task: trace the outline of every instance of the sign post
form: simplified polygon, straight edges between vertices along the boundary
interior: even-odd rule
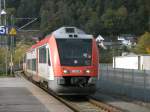
[[[11,27],[13,28],[10,28],[9,33],[9,35],[14,36],[17,34],[17,31],[15,27]]]
[[[10,64],[11,62],[10,67],[10,71],[11,69],[10,73],[12,76],[13,68],[13,57],[14,43],[14,39],[17,34],[17,31],[15,27],[11,27],[9,31],[10,38],[11,42],[10,41],[11,45],[10,43],[11,49],[11,59],[10,59],[11,61]]]
[[[10,53],[11,51],[11,56],[10,59],[11,57],[10,62],[11,63],[10,66],[11,64],[10,69],[11,71],[10,72],[12,76],[13,68],[13,58],[14,48],[14,44],[15,36],[17,35],[17,31],[15,27],[14,26],[14,17],[15,16],[11,15],[11,25],[14,27],[10,27],[10,28],[8,32],[8,33],[10,36],[10,38],[11,42],[10,40],[11,45],[10,43],[11,48],[10,46],[11,50]]]

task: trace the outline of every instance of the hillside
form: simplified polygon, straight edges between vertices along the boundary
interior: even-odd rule
[[[7,8],[14,8],[13,13],[14,13],[16,17],[36,17],[39,19],[38,23],[39,23],[36,27],[41,29],[41,33],[46,34],[56,29],[61,26],[67,26],[74,25],[81,28],[87,32],[89,32],[95,35],[101,34],[104,35],[108,35],[129,34],[133,34],[137,35],[142,34],[146,31],[150,31],[150,1],[148,0],[7,0]],[[19,22],[15,25],[19,25],[24,23],[24,21]]]

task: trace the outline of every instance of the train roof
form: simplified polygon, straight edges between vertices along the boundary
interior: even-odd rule
[[[36,48],[37,47],[41,46],[47,43],[48,43],[50,37],[47,37],[43,39],[35,44],[31,46],[31,49],[30,47],[28,51],[32,51],[31,50]]]
[[[90,35],[87,34],[83,31],[75,27],[62,27],[58,29],[53,32],[45,37],[45,38],[38,42],[34,45],[27,51],[29,51],[36,48],[36,47],[41,46],[47,43],[48,43],[49,39],[50,39],[51,35],[54,35],[55,38],[68,39],[66,38],[79,39],[92,39],[93,37],[94,36]]]
[[[93,37],[94,36],[90,35],[87,34],[83,31],[75,27],[62,27],[58,29],[51,34],[55,35],[55,38],[63,38],[61,39],[65,38],[63,39],[67,38],[71,38],[78,39],[76,38],[85,39],[92,39]]]

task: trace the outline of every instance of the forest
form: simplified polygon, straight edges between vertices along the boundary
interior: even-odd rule
[[[15,19],[16,18],[38,18],[36,22],[28,26],[26,29],[39,29],[39,32],[42,38],[43,37],[48,34],[62,26],[74,26],[78,27],[86,32],[95,36],[101,35],[105,37],[105,36],[110,38],[110,40],[115,40],[118,35],[126,34],[133,35],[139,38],[137,40],[137,45],[133,47],[135,48],[129,49],[123,46],[121,48],[120,46],[115,48],[106,50],[100,49],[101,58],[100,62],[107,63],[112,62],[112,58],[117,51],[118,53],[118,48],[123,50],[123,52],[132,52],[140,54],[150,54],[150,0],[6,0],[6,9],[8,20],[8,24],[11,16],[14,16],[14,23],[16,27],[20,27],[28,21],[23,20],[19,20]],[[25,40],[25,37],[29,37],[29,33],[25,33],[23,37],[17,35],[20,41],[16,42],[17,44],[15,48],[14,63],[19,63],[23,56],[25,52],[33,43],[32,39],[28,40]],[[0,62],[0,66],[4,64],[5,59],[1,58]],[[1,52],[5,51],[5,49],[0,49]],[[5,57],[3,53],[0,57]]]
[[[127,34],[140,35],[147,31],[150,31],[150,0],[6,0],[7,6],[7,10],[16,17],[31,17],[33,18],[37,16],[38,20],[34,27],[36,26],[36,27],[40,29],[41,33],[45,35],[58,28],[58,27],[65,26],[76,26],[86,31],[86,32],[94,34],[96,37],[98,34],[105,35],[116,35]],[[23,23],[23,21],[19,22],[15,24],[18,25]]]

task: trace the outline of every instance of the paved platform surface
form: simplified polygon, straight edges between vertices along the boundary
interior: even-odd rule
[[[16,78],[0,78],[0,112],[72,112],[72,110],[71,110],[63,104],[51,96],[47,93],[42,90],[30,82],[22,78],[18,78],[20,77]]]
[[[143,106],[132,102],[123,100],[124,99],[117,98],[110,96],[109,96],[105,94],[103,94],[98,91],[99,92],[97,92],[91,97],[94,97],[96,99],[111,105],[115,107],[117,107],[125,111],[126,112],[150,112],[150,108],[148,107]]]

